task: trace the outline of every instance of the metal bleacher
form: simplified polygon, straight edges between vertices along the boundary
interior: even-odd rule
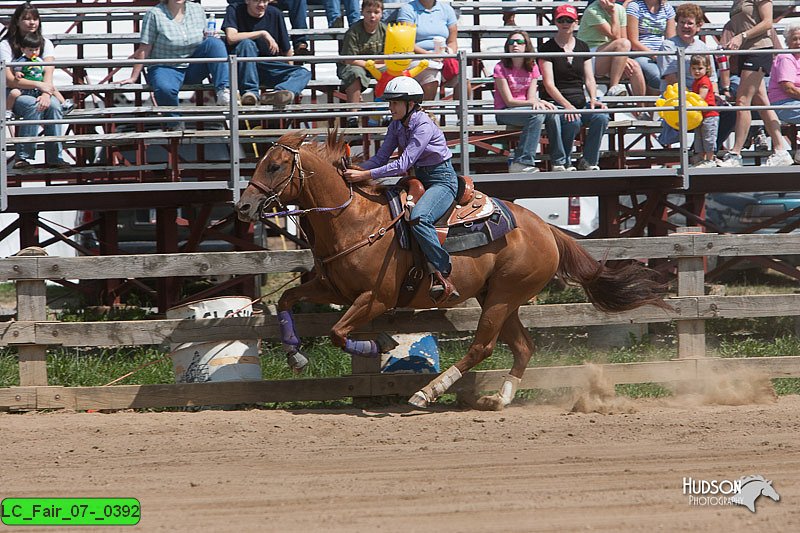
[[[21,248],[57,240],[68,241],[71,235],[90,226],[106,232],[100,253],[118,252],[111,226],[117,211],[138,208],[156,208],[159,222],[159,252],[178,249],[168,225],[175,223],[177,208],[189,204],[223,204],[235,201],[267,145],[289,130],[302,129],[320,137],[335,125],[365,157],[375,151],[386,129],[368,124],[368,120],[388,113],[384,103],[346,104],[338,88],[338,81],[319,74],[336,60],[335,52],[324,54],[325,42],[342,37],[344,30],[313,27],[303,31],[312,41],[317,55],[303,58],[316,74],[302,100],[280,109],[270,106],[222,107],[205,103],[212,88],[206,84],[190,88],[192,103],[178,108],[190,127],[183,131],[164,131],[162,114],[177,110],[153,105],[147,84],[118,85],[111,81],[120,68],[128,69],[142,14],[154,4],[154,0],[45,0],[37,2],[46,32],[49,23],[69,23],[69,32],[48,35],[72,60],[57,63],[70,75],[72,83],[60,88],[77,102],[77,107],[66,119],[67,127],[60,137],[25,139],[9,134],[17,122],[4,119],[1,152],[8,157],[17,143],[34,140],[62,141],[74,166],[68,169],[52,169],[35,166],[22,170],[2,169],[0,189],[4,211],[19,214],[17,221],[0,231],[4,239],[18,228]],[[468,83],[424,106],[438,116],[461,169],[469,172],[484,192],[503,198],[597,196],[600,201],[600,236],[664,234],[672,228],[665,220],[673,204],[667,197],[679,193],[687,199],[680,209],[702,224],[702,195],[713,191],[796,190],[795,169],[744,168],[732,175],[730,169],[694,169],[681,164],[680,148],[665,149],[650,140],[660,127],[657,121],[630,118],[629,111],[652,108],[653,98],[607,100],[613,114],[599,172],[541,172],[536,175],[507,173],[506,161],[519,129],[492,124],[491,78],[485,78],[483,63],[492,59],[480,49],[486,40],[507,35],[510,28],[491,23],[508,7],[535,17],[537,24],[524,27],[535,39],[548,39],[553,33],[551,14],[556,1],[452,1],[460,13],[459,38],[471,45],[458,56]],[[49,211],[55,208],[98,213],[96,218],[45,241],[39,235],[43,227],[37,216],[46,204]],[[253,228],[230,219],[232,249],[253,247]],[[176,302],[175,284],[159,286],[159,307]],[[698,1],[709,14],[726,12],[730,1]],[[795,8],[795,0],[775,0],[776,13]],[[359,116],[359,128],[344,128],[344,116]],[[17,3],[0,6],[0,20],[6,20]],[[703,31],[718,36],[720,24],[707,24]],[[89,23],[104,24],[105,32],[88,31]],[[619,198],[637,197],[633,210]],[[311,19],[321,21],[321,8],[312,8]],[[220,20],[223,7],[212,8]],[[798,131],[790,129],[796,147]],[[587,2],[574,2],[581,10]],[[626,218],[637,222],[622,226]],[[548,168],[546,150],[542,158]]]

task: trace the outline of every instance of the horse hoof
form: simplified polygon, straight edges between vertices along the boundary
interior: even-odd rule
[[[427,408],[429,404],[428,400],[426,396],[422,391],[417,391],[410,399],[409,397],[408,403],[413,406],[419,408]]]
[[[479,410],[486,411],[501,411],[505,408],[505,404],[499,394],[493,394],[495,395],[479,397],[474,406]]]
[[[308,364],[308,360],[302,353],[298,352],[291,353],[287,353],[287,363],[290,368],[296,373],[301,372]]]

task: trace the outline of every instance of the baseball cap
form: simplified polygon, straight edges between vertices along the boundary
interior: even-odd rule
[[[557,19],[561,17],[567,17],[571,18],[576,21],[578,20],[578,16],[577,9],[573,5],[567,4],[562,4],[556,8],[554,17]]]

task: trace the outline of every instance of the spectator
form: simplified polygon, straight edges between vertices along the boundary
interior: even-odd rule
[[[309,4],[323,6],[325,10],[329,28],[344,28],[344,17],[342,14],[342,7],[344,6],[347,19],[350,26],[356,23],[361,17],[358,0],[307,0]]]
[[[281,11],[273,6],[268,5],[266,0],[245,0],[242,4],[228,5],[222,26],[230,52],[240,57],[263,57],[286,56],[290,54],[288,32]],[[265,105],[285,106],[293,101],[307,85],[311,77],[310,72],[303,67],[285,62],[268,62],[243,62],[238,65],[238,77],[242,105],[253,105],[259,101],[260,86],[264,86],[272,90],[263,94],[260,98],[260,102]]]
[[[590,47],[590,51],[609,52],[630,52],[632,43],[626,37],[627,20],[624,8],[611,0],[597,0],[585,9],[577,38],[583,41]],[[606,96],[626,96],[628,92],[624,85],[620,83],[623,77],[629,79],[635,95],[640,96],[645,94],[646,88],[641,66],[635,61],[624,56],[600,56],[593,59],[593,69],[597,76],[609,76],[609,87]]]
[[[627,22],[627,37],[631,44],[631,51],[657,52],[665,39],[674,37],[676,33],[675,20],[675,9],[665,0],[633,0],[626,6]],[[633,59],[640,65],[645,79],[647,94],[660,94],[661,74],[655,56],[638,56]]]
[[[715,158],[717,135],[719,124],[719,112],[711,110],[702,112],[703,120],[700,126],[695,130],[694,147],[695,154],[699,155],[702,159],[693,166],[703,168],[717,166]],[[710,70],[710,60],[708,56],[702,55],[693,55],[690,61],[691,71],[694,81],[691,90],[702,98],[710,106],[715,106],[716,100],[714,88],[707,74]]]
[[[39,95],[21,94],[14,101],[12,111],[16,117],[24,119],[26,123],[18,126],[18,134],[23,137],[36,137],[39,127],[37,121],[44,120],[58,120],[64,118],[60,102],[54,96],[56,91],[53,81],[54,66],[48,66],[44,68],[42,81],[17,79],[13,70],[7,66],[5,70],[7,85],[10,89],[28,90],[33,89],[40,91]],[[38,9],[29,2],[24,2],[16,8],[9,22],[7,35],[0,43],[0,61],[8,63],[21,54],[20,42],[28,34],[37,35],[37,40],[42,37],[41,22]],[[30,161],[35,158],[36,142],[17,144],[13,168],[20,169],[30,166]],[[45,162],[47,166],[61,168],[69,166],[62,158],[62,144],[58,142],[45,142]],[[54,47],[50,39],[43,39],[43,58],[45,62],[55,61]],[[47,124],[42,126],[46,136],[61,136],[61,124]]]
[[[206,22],[205,12],[199,4],[182,0],[161,0],[161,2],[146,12],[143,19],[140,44],[132,57],[136,59],[227,58],[227,51],[223,42],[214,36],[205,36]],[[217,105],[230,105],[229,72],[227,63],[173,63],[152,65],[146,69],[147,82],[151,85],[156,103],[160,106],[179,106],[179,90],[185,84],[197,84],[209,76],[215,87]],[[119,83],[136,83],[144,65],[136,63],[129,78]],[[182,130],[184,126],[182,122],[171,124],[172,129]]]
[[[279,9],[287,11],[291,25],[293,29],[308,29],[308,13],[307,0],[270,0],[270,4],[274,1]],[[309,47],[307,35],[295,35],[291,37],[294,55],[301,56],[311,55],[311,51]],[[242,0],[228,0],[228,4],[237,4],[242,2]]]
[[[23,66],[14,67],[14,73],[17,80],[23,79],[31,81],[44,82],[44,66],[40,65],[42,61],[41,54],[44,44],[44,38],[40,35],[33,33],[28,33],[21,38],[20,45],[20,50],[22,55],[14,59],[14,63],[27,63]],[[41,90],[37,88],[30,89],[11,89],[8,94],[7,107],[12,109],[17,97],[24,94],[37,97],[41,94]],[[61,104],[64,116],[72,110],[72,103],[67,101],[61,92],[55,87],[53,95]]]
[[[597,87],[590,57],[565,56],[561,57],[541,57],[538,64],[542,75],[542,99],[553,103],[559,108],[572,112],[560,115],[548,115],[545,122],[553,171],[575,170],[571,163],[571,156],[574,141],[583,125],[588,127],[583,150],[583,156],[578,165],[579,170],[599,170],[600,144],[608,126],[609,116],[605,113],[579,114],[577,109],[606,109],[597,96]],[[557,6],[554,16],[557,28],[556,36],[541,46],[539,52],[589,52],[588,44],[574,36],[574,27],[578,19],[577,10],[571,3]],[[583,89],[589,93],[588,103]]]
[[[381,22],[383,14],[383,0],[363,0],[361,9],[363,18],[349,27],[341,44],[340,55],[356,55],[361,56],[382,55],[386,36],[386,25]],[[342,82],[341,89],[347,94],[347,103],[359,103],[363,102],[362,91],[369,87],[370,80],[374,79],[365,68],[366,60],[362,59],[351,59],[337,64],[337,75]],[[358,127],[358,117],[348,117],[347,122],[347,127]],[[381,62],[375,64],[381,66]]]
[[[522,130],[519,142],[512,161],[509,166],[509,172],[536,172],[540,171],[534,164],[545,116],[534,111],[544,109],[556,109],[552,103],[541,101],[538,97],[538,80],[541,76],[537,65],[533,57],[514,57],[504,58],[495,66],[493,75],[495,81],[494,108],[499,110],[510,108],[531,110],[526,114],[497,114],[496,119],[498,124],[521,126]],[[504,47],[504,52],[513,54],[530,53],[534,51],[529,35],[524,30],[510,33]]]
[[[800,106],[800,52],[792,54],[778,54],[773,63],[771,71],[768,92],[768,96],[771,104],[779,106]],[[800,23],[794,22],[787,28],[785,36],[787,48],[792,49],[800,49]],[[776,109],[775,112],[780,121],[787,123],[800,124],[800,109]],[[800,165],[800,148],[795,153],[794,161]]]
[[[771,0],[734,0],[731,10],[730,24],[734,35],[726,44],[727,48],[733,50],[761,50],[773,48],[773,43],[769,34],[773,23],[773,5]],[[740,80],[736,95],[736,106],[765,105],[769,104],[764,78],[770,74],[772,59],[770,54],[748,54],[738,56],[738,63],[740,71]],[[793,160],[785,148],[778,118],[774,110],[758,111],[764,123],[765,129],[772,141],[773,153],[765,162],[765,166],[788,166],[793,164]],[[747,111],[737,111],[734,144],[719,165],[730,167],[742,167],[741,149],[743,149],[751,123],[751,112]]]
[[[434,37],[441,37],[445,39],[446,48],[444,53],[453,54],[458,50],[457,37],[457,17],[450,4],[435,0],[414,0],[400,7],[397,18],[397,22],[409,22],[417,25],[416,41],[414,52],[418,54],[429,54],[434,53]],[[423,88],[425,100],[434,100],[442,78],[442,60],[430,60],[428,68],[421,72],[416,78]],[[412,68],[417,65],[418,61],[411,63]]]
[[[429,294],[435,305],[458,299],[460,296],[449,278],[452,267],[449,254],[440,244],[433,224],[446,213],[455,201],[458,187],[457,176],[452,164],[452,155],[442,131],[420,106],[423,99],[423,90],[417,81],[410,77],[400,76],[389,81],[382,97],[389,102],[392,121],[388,127],[385,139],[375,156],[361,164],[361,169],[352,168],[345,171],[345,177],[354,181],[363,181],[404,174],[413,168],[416,177],[427,188],[411,211],[409,221],[411,229],[430,266],[432,277]],[[401,156],[390,162],[390,157],[397,148]]]

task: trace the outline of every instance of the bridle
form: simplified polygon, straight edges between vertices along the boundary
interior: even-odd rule
[[[265,154],[265,159],[274,148],[281,148],[293,154],[291,170],[285,179],[275,189],[267,187],[255,181],[255,176],[250,180],[249,184],[266,196],[261,205],[259,216],[261,220],[282,216],[301,216],[313,212],[327,212],[346,208],[353,200],[353,190],[352,183],[348,182],[350,197],[341,205],[334,207],[315,207],[307,209],[300,209],[292,210],[286,209],[280,200],[280,196],[291,183],[297,170],[299,182],[298,197],[302,192],[305,179],[313,176],[313,172],[306,173],[302,166],[299,147],[295,148],[279,143],[274,143]],[[282,211],[266,213],[266,208],[276,202]]]

